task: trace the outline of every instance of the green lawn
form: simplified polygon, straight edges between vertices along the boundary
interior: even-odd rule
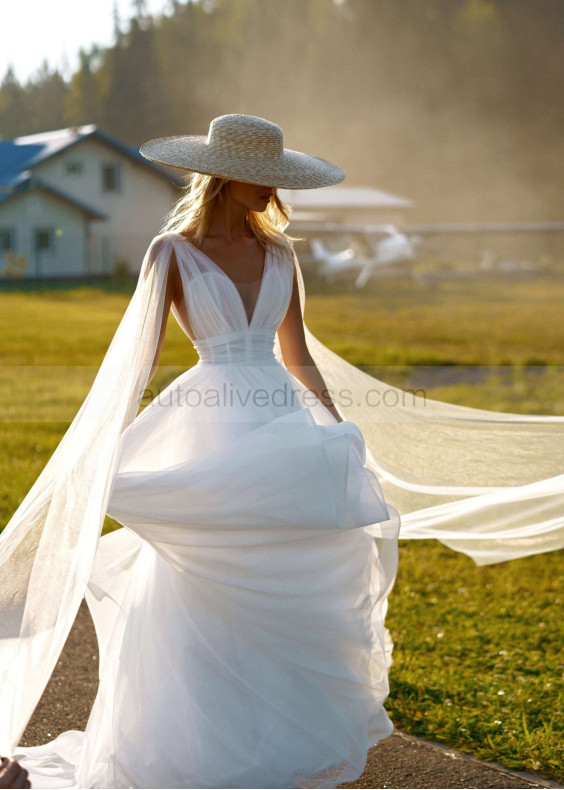
[[[564,780],[561,712],[564,708],[561,659],[562,553],[551,553],[479,569],[469,559],[434,542],[404,541],[400,547],[400,570],[390,601],[388,621],[395,643],[388,710],[401,728],[515,768],[538,771]],[[564,295],[564,276],[545,276],[530,280],[446,281],[427,288],[402,278],[375,281],[359,294],[341,286],[309,285],[305,320],[318,337],[353,364],[371,367],[378,376],[392,383],[431,373],[441,366],[463,372],[459,380],[427,376],[426,392],[431,397],[484,408],[524,412],[564,414],[564,323],[561,318]],[[82,398],[126,306],[128,294],[91,286],[72,289],[0,293],[0,363],[4,366],[0,404],[0,520],[5,523],[52,452]],[[161,383],[196,360],[194,351],[172,319],[162,357]],[[462,366],[493,366],[473,384]],[[41,415],[41,422],[28,422],[30,412]]]

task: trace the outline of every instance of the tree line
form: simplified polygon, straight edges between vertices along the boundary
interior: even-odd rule
[[[560,0],[283,0],[170,0],[167,14],[151,17],[143,0],[135,0],[131,19],[125,23],[115,20],[114,45],[81,51],[78,68],[68,79],[46,63],[27,83],[21,85],[10,68],[0,84],[0,137],[4,139],[62,127],[93,123],[128,144],[137,145],[150,137],[206,132],[211,117],[228,112],[245,112],[269,118],[283,126],[290,147],[314,151],[343,165],[355,183],[370,183],[424,199],[443,213],[453,207],[451,191],[467,191],[465,210],[477,219],[494,211],[501,219],[503,203],[538,219],[556,218],[562,201],[564,105],[561,100],[564,65],[564,8]]]

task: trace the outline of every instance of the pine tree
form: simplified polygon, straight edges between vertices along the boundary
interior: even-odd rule
[[[10,139],[28,132],[30,119],[26,99],[25,90],[16,78],[13,68],[9,66],[0,86],[0,139]]]
[[[78,69],[74,74],[71,81],[69,92],[65,100],[64,121],[70,125],[80,125],[94,123],[99,125],[102,121],[102,105],[100,93],[100,81],[95,72],[95,65],[100,63],[102,52],[99,47],[93,47],[90,51],[80,50],[79,57],[80,64]]]
[[[45,60],[38,72],[26,87],[26,100],[30,113],[30,122],[29,133],[45,131],[61,128],[64,115],[64,108],[68,90],[68,86],[57,69],[52,71]]]

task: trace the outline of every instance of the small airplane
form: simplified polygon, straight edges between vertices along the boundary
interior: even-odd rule
[[[351,247],[337,252],[333,252],[327,248],[321,239],[317,238],[311,238],[310,243],[312,255],[317,265],[317,274],[325,279],[326,282],[333,282],[336,277],[344,275],[354,270],[358,270],[362,263],[358,258],[356,251]]]
[[[339,251],[330,251],[319,237],[310,238],[310,245],[312,256],[317,265],[317,274],[328,282],[332,282],[338,277],[343,277],[347,275],[357,273],[354,283],[356,288],[363,288],[377,270],[382,267],[391,267],[401,264],[410,264],[416,260],[419,246],[424,246],[419,237],[406,235],[393,225],[383,225],[378,230],[378,236],[358,231],[372,252],[371,256],[367,257],[351,246]]]
[[[384,231],[386,235],[378,240],[366,239],[373,252],[373,257],[364,260],[364,264],[355,281],[355,287],[360,288],[364,287],[376,270],[381,267],[386,267],[401,263],[411,263],[417,258],[417,245],[420,240],[416,237],[408,236],[401,232],[394,226],[390,226]]]

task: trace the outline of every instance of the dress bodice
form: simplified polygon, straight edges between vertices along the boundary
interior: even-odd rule
[[[267,247],[262,279],[253,283],[235,283],[214,261],[178,233],[169,234],[172,238],[183,285],[184,297],[192,334],[188,332],[179,315],[175,313],[178,321],[195,346],[202,362],[260,364],[275,363],[273,348],[276,332],[287,310],[292,290],[294,264],[290,254],[271,244]]]

